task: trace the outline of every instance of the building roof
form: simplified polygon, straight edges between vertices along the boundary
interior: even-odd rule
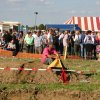
[[[5,24],[14,25],[20,25],[22,23],[18,22],[8,21],[4,21],[0,22],[0,24],[5,25]]]

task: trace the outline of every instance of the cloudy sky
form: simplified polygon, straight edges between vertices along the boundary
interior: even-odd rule
[[[0,21],[17,21],[21,22],[26,25],[34,26],[35,21],[34,23],[35,17],[34,12],[36,12],[36,10],[39,14],[37,16],[37,24],[41,24],[41,23],[45,24],[58,23],[63,23],[67,20],[71,18],[73,16],[100,16],[100,0],[0,0]]]

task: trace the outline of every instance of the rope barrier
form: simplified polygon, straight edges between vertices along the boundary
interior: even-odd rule
[[[62,69],[47,69],[49,68],[45,69],[33,68],[11,68],[5,67],[7,68],[0,68],[0,70],[13,71],[19,71],[17,70],[22,71],[51,71],[49,70],[56,72],[62,71]],[[63,71],[70,72],[74,72],[78,74],[84,74],[85,72],[98,73],[100,72],[100,70],[84,70],[80,71],[74,70],[65,70]]]

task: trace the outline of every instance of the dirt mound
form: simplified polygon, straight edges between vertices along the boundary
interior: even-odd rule
[[[22,82],[35,83],[38,84],[45,84],[56,83],[60,82],[58,76],[54,73],[51,71],[23,71],[19,73],[18,80],[19,78],[21,83]],[[47,68],[47,66],[43,65],[42,67],[40,63],[31,62],[26,64],[22,67],[27,68],[33,68],[33,66],[38,66],[34,68]]]
[[[3,83],[32,83],[41,84],[39,83],[43,84],[56,83],[60,82],[58,76],[54,73],[50,71],[13,71],[5,70],[1,70],[0,73],[0,82]],[[13,62],[12,60],[12,62],[8,64],[9,63],[2,63],[0,66],[3,66],[5,68],[13,68],[11,67],[20,68],[47,68],[47,66],[41,64],[40,61],[35,61],[37,62],[33,61],[25,62],[18,63],[20,62]]]
[[[27,91],[28,90],[20,91],[14,91],[10,93],[4,92],[1,94],[0,92],[0,100],[99,100],[100,96],[100,92],[94,91],[95,92],[90,92],[82,91],[84,92],[77,91],[73,90],[75,91],[67,90],[63,90],[63,89],[61,90],[51,91],[45,90],[47,91],[38,91],[36,92],[35,90]]]
[[[44,84],[57,83],[61,82],[60,77],[58,76],[53,72],[49,70],[50,71],[14,71],[4,70],[0,70],[0,82],[3,83],[29,83]],[[35,60],[31,61],[12,61],[4,62],[0,63],[0,67],[7,68],[14,68],[12,67],[17,68],[38,68],[42,69],[47,68],[47,66],[40,63],[40,60],[34,61]],[[69,73],[68,76],[69,74],[68,78],[69,76],[69,82],[77,82],[83,80],[89,80],[87,81],[92,80],[83,75],[77,75],[74,73]]]

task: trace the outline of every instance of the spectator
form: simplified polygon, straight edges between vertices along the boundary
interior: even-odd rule
[[[59,42],[58,37],[59,39],[59,34],[58,33],[54,33],[53,36],[53,43],[56,50],[57,51],[59,51]]]
[[[37,35],[35,34],[38,32],[34,31],[34,32],[32,35],[34,39]]]
[[[13,56],[16,56],[19,51],[19,41],[17,37],[16,36],[17,33],[15,33],[17,32],[13,33],[12,38],[16,46],[16,48],[14,52],[13,51]]]
[[[64,35],[62,31],[60,34],[59,32],[59,48],[60,54],[64,55],[63,54],[63,41]]]
[[[47,45],[47,33],[48,32],[44,31],[42,36],[43,44],[42,48],[44,49]]]
[[[72,30],[70,39],[69,42],[70,40],[71,50],[71,55],[75,55],[74,48],[74,41],[75,35],[75,31],[73,31]]]
[[[71,48],[72,36],[69,30],[68,33],[68,55],[71,55]]]
[[[98,61],[100,61],[100,33],[97,33],[96,40],[96,44],[97,44],[96,48],[96,52],[99,54],[98,57]]]
[[[79,56],[80,48],[80,31],[76,31],[75,34],[74,43],[74,47],[75,55]]]
[[[65,31],[64,34],[63,42],[64,50],[64,59],[66,59],[66,58],[68,54],[67,55],[68,49],[68,31]]]
[[[84,58],[84,45],[85,33],[83,31],[80,35],[80,56]]]
[[[24,39],[23,31],[21,31],[20,33],[19,31],[19,36],[17,37],[19,41],[19,51],[22,52],[23,52]]]
[[[6,44],[8,44],[12,39],[12,38],[11,34],[7,31],[6,30],[3,36],[3,38]]]
[[[0,29],[0,40],[2,37],[2,33]]]
[[[37,31],[36,36],[34,39],[35,52],[36,53],[41,54],[42,52],[43,39],[41,35],[41,31]]]
[[[16,49],[15,41],[14,40],[10,40],[12,41],[8,43],[7,50],[8,50],[12,51]]]
[[[94,43],[93,48],[94,57],[92,58],[97,59],[96,54],[96,37],[97,33],[93,31],[92,32],[91,34],[94,39]]]
[[[53,43],[53,32],[54,34],[53,29],[49,29],[47,37],[47,42],[49,43]]]
[[[26,46],[26,52],[29,53],[33,53],[33,49],[34,39],[31,32],[28,32],[28,33],[25,37],[24,41]]]
[[[88,29],[87,34],[84,40],[86,53],[85,55],[85,59],[88,57],[90,60],[92,57],[92,52],[94,44],[94,39],[92,35],[91,36],[91,31],[89,30]]]

